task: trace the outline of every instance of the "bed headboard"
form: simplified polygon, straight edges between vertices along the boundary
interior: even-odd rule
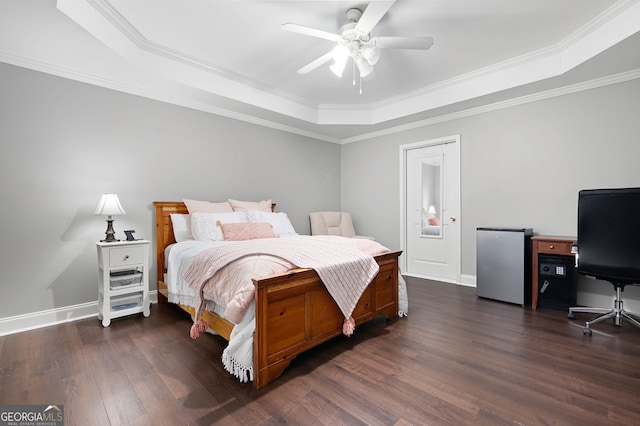
[[[172,223],[170,214],[188,214],[187,206],[182,202],[154,202],[155,209],[156,229],[156,250],[157,272],[157,277],[158,281],[162,281],[164,276],[164,253],[167,246],[176,242],[173,231]]]
[[[164,269],[165,261],[164,256],[166,247],[176,242],[174,235],[170,214],[189,214],[185,203],[181,201],[179,202],[153,202],[155,209],[156,231],[156,250],[157,272],[157,277],[158,281],[162,281],[164,276],[165,268]],[[275,211],[276,204],[272,203],[271,210]]]

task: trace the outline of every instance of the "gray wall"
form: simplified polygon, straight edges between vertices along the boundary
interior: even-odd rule
[[[287,212],[296,230],[304,235],[309,233],[308,212],[321,209],[340,209],[340,146],[60,78],[0,63],[0,139],[2,146],[0,161],[0,192],[2,199],[0,218],[1,251],[0,256],[0,318],[97,301],[97,267],[95,242],[104,237],[106,218],[92,215],[103,192],[117,192],[127,214],[115,217],[116,238],[124,238],[123,229],[135,229],[137,236],[152,240],[155,232],[152,201],[173,201],[189,198],[218,201],[233,198],[241,200],[273,199],[279,211]],[[156,283],[155,273],[151,273],[151,282]]]
[[[273,198],[281,212],[286,210],[299,233],[309,233],[308,212],[323,209],[351,210],[358,233],[373,236],[390,248],[399,249],[399,145],[455,134],[461,134],[461,176],[462,274],[475,277],[475,228],[479,226],[530,226],[540,235],[575,235],[577,191],[587,187],[640,186],[639,135],[640,80],[627,82],[429,126],[371,140],[339,146],[7,65],[0,63],[0,186],[3,204],[0,216],[1,253],[0,260],[0,318],[96,301],[96,256],[94,242],[104,237],[105,219],[92,214],[102,192],[117,192],[128,215],[116,217],[115,227],[120,239],[124,229],[135,229],[138,236],[153,240],[153,201],[179,200],[184,197],[213,200],[232,198],[251,200]],[[608,303],[611,289],[581,280],[579,302],[592,304]],[[629,288],[624,294],[640,300],[638,288]],[[632,302],[628,307],[640,311]]]
[[[343,209],[352,212],[358,233],[375,236],[389,247],[400,248],[399,146],[406,144],[457,134],[461,134],[461,271],[463,275],[475,276],[475,229],[480,226],[532,227],[538,235],[576,236],[577,191],[588,188],[640,186],[640,119],[640,79],[626,82],[440,123],[402,133],[344,145],[342,149],[342,179],[341,204]],[[610,288],[581,280],[578,291],[606,294],[605,307],[609,304]],[[624,295],[640,298],[638,288],[629,288]],[[579,300],[590,301],[589,295],[579,295]]]

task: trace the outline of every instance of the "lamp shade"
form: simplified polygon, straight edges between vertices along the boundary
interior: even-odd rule
[[[434,205],[430,205],[428,209],[427,214],[430,216],[436,216],[436,210]]]
[[[363,50],[362,55],[365,60],[372,66],[376,64],[380,58],[380,51],[378,47],[376,46],[372,46],[370,47],[365,47]]]
[[[371,74],[373,70],[373,66],[372,66],[366,61],[361,57],[360,57],[356,60],[356,64],[359,71],[360,76],[362,77],[366,77]]]
[[[94,214],[99,215],[107,215],[109,216],[114,215],[127,214],[126,213],[119,201],[117,194],[103,194],[97,207]]]
[[[343,45],[337,45],[332,49],[332,54],[333,58],[336,63],[346,63],[347,59],[349,58],[350,52],[349,48]]]
[[[330,70],[338,77],[341,77],[347,62],[349,55],[350,51],[346,46],[342,45],[336,45],[332,51],[334,62],[334,64],[330,66]]]
[[[333,73],[335,75],[338,77],[342,77],[342,73],[343,73],[345,67],[345,63],[340,63],[336,62],[330,66],[330,69]]]

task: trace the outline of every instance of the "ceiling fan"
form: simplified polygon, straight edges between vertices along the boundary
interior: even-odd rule
[[[281,26],[283,30],[337,42],[336,46],[330,51],[296,71],[300,74],[306,74],[332,60],[335,62],[329,67],[333,73],[341,77],[347,62],[350,57],[359,73],[360,78],[370,75],[374,66],[379,61],[381,48],[407,49],[428,50],[433,44],[433,37],[413,37],[391,36],[371,37],[370,33],[396,1],[372,1],[363,12],[355,7],[346,11],[347,24],[340,28],[340,35],[292,23],[286,23]],[[355,83],[355,69],[354,71],[354,85]]]

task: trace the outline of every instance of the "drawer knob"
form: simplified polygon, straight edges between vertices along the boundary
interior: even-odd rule
[[[128,254],[124,256],[123,261],[124,261],[128,260],[130,256]]]
[[[554,249],[555,248],[554,245],[550,245],[550,249]]]

